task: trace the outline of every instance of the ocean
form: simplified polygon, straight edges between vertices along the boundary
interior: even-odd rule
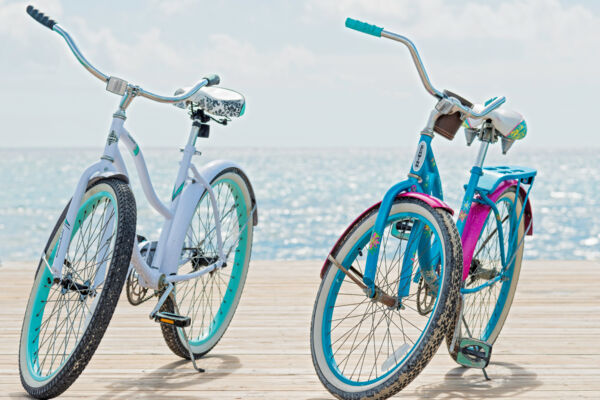
[[[253,260],[294,260],[323,259],[344,229],[361,211],[381,199],[387,188],[407,176],[415,146],[378,148],[210,148],[194,160],[197,166],[214,159],[231,159],[242,165],[251,180],[257,196],[259,223],[255,230]],[[507,156],[501,156],[498,147],[490,150],[486,165],[510,164],[531,166],[539,170],[531,195],[534,235],[525,240],[525,259],[600,260],[600,164],[599,149],[532,149],[520,150],[517,143]],[[28,261],[37,259],[58,216],[68,200],[83,169],[98,159],[102,149],[0,149],[0,261]],[[445,199],[454,209],[458,208],[476,149],[452,148],[436,152],[437,162],[441,172]],[[143,151],[157,192],[165,201],[170,196],[181,153],[176,148],[160,149],[152,148]],[[136,176],[131,180],[138,205],[137,232],[151,239],[157,239],[162,219],[146,202]],[[128,161],[130,174],[134,171],[132,164]]]

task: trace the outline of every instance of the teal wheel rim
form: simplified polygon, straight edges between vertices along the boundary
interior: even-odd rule
[[[469,328],[472,336],[484,341],[488,341],[495,330],[506,304],[512,283],[516,259],[512,261],[504,273],[504,279],[471,293],[465,295],[465,308],[463,313],[469,324]],[[508,218],[503,226],[503,230],[507,261],[511,261],[516,243],[510,237],[517,227],[516,217],[511,211],[511,199],[501,198],[497,203],[501,219]],[[499,238],[497,232],[495,237],[489,242],[494,246],[493,250],[489,250],[482,255],[489,260],[485,267],[501,271],[502,265],[499,248]],[[485,224],[480,235],[479,242],[486,242],[486,229],[495,229],[496,221],[494,213],[490,210]],[[476,246],[474,258],[479,257],[480,246]],[[477,304],[481,307],[479,313],[475,316]],[[483,309],[493,303],[491,311]],[[481,285],[484,281],[478,281],[473,286]],[[470,277],[467,277],[466,286],[467,287]],[[509,214],[504,216],[503,211]]]
[[[347,361],[354,349],[360,349],[359,327],[348,354],[339,352],[345,343],[338,344],[343,339],[347,342],[354,332],[344,338],[344,333],[332,339],[332,324],[335,331],[343,319],[334,317],[335,306],[341,293],[346,296],[341,299],[359,295],[352,293],[342,293],[340,289],[352,285],[341,270],[337,271],[328,292],[323,315],[321,334],[321,340],[325,360],[330,371],[342,382],[351,386],[359,387],[376,384],[385,380],[402,366],[414,352],[415,348],[420,344],[433,316],[436,312],[438,304],[439,291],[443,289],[443,285],[439,284],[433,307],[427,317],[423,317],[420,333],[412,338],[406,338],[412,340],[410,349],[401,355],[395,356],[395,350],[401,348],[395,343],[391,343],[397,338],[391,338],[392,335],[388,327],[388,332],[391,351],[380,359],[375,355],[374,359],[379,365],[388,363],[387,370],[379,372],[372,369],[365,374],[366,378],[361,379],[362,373],[356,371],[357,364],[352,372],[353,365]],[[404,251],[416,251],[416,247],[412,245],[407,245],[409,235],[400,233],[396,227],[398,222],[411,221],[413,225],[419,223],[428,228],[430,233],[427,240],[431,240],[431,251],[428,257],[433,260],[437,260],[436,274],[438,278],[444,275],[445,264],[440,239],[440,234],[426,218],[415,213],[404,212],[390,215],[381,242],[380,264],[378,270],[382,268],[381,257],[385,257],[386,236],[391,230],[400,241],[404,241]],[[356,262],[357,256],[366,256],[368,243],[371,236],[371,229],[368,229],[356,242],[342,261],[342,265],[348,268],[352,265],[362,271],[363,266]],[[415,281],[419,276],[420,265],[426,263],[419,255],[417,263],[413,260],[413,267],[410,277],[410,287],[417,287]],[[388,295],[397,295],[401,290],[397,281],[398,286],[389,285],[385,288]],[[411,298],[415,294],[410,294],[405,298],[405,306],[407,310],[414,307],[410,306]],[[357,319],[363,322],[352,322],[350,326],[358,326],[366,320],[358,315]],[[398,254],[398,273],[400,274],[400,262],[404,257],[400,250]],[[385,335],[380,348],[374,347],[374,353],[380,351],[385,340]],[[354,307],[354,303],[349,303],[348,308]],[[378,271],[375,284],[380,276]],[[375,333],[373,333],[373,343],[375,343]],[[363,300],[356,296],[357,302]],[[365,364],[366,356],[361,361]],[[390,310],[390,315],[396,311]],[[355,317],[350,315],[348,320]],[[333,350],[337,344],[338,348]],[[395,259],[395,254],[391,261]],[[331,268],[336,268],[332,264]],[[393,360],[390,365],[389,360]]]
[[[37,287],[27,328],[27,366],[30,376],[38,382],[43,382],[52,379],[63,367],[76,347],[87,326],[83,317],[90,308],[86,305],[92,297],[87,295],[82,301],[80,293],[79,305],[77,305],[77,294],[72,291],[66,291],[59,294],[58,285],[53,282],[53,276],[49,268],[44,264],[39,267],[43,269]],[[106,264],[105,273],[110,263],[110,257],[112,253],[111,244],[114,243],[115,229],[118,223],[118,213],[115,200],[111,193],[105,191],[101,191],[90,196],[79,208],[71,234],[71,240],[67,258],[71,263],[63,268],[63,277],[72,273],[74,281],[82,280],[91,281],[91,276],[86,279],[86,273],[92,271],[91,267],[95,266],[82,254],[79,258],[77,250],[87,250],[92,248],[92,243],[96,240],[108,239],[108,245],[99,246],[99,252],[106,248],[110,249],[103,253],[102,261]],[[108,218],[113,228],[111,236],[105,238],[102,232],[106,230],[109,224],[94,231],[93,227],[95,212],[104,207],[103,221],[110,204],[112,210]],[[55,339],[50,350],[51,337],[46,338],[46,334],[52,325],[52,318],[60,319],[62,313],[56,308],[60,305],[66,307],[67,313],[63,320],[54,324],[54,333],[63,337],[57,348]],[[58,246],[57,242],[53,247],[48,258],[48,264],[52,265]],[[103,283],[94,289],[94,299],[99,299],[102,289],[98,290]],[[75,314],[72,321],[68,315],[82,311],[77,325]],[[94,241],[86,245],[83,241],[85,235]],[[42,351],[46,345],[51,352],[42,356]],[[46,306],[53,303],[50,313],[46,313]],[[75,268],[82,263],[86,264],[82,271]],[[62,335],[56,330],[66,328],[66,332]],[[69,311],[69,306],[73,302],[72,312]],[[59,353],[54,353],[63,349],[59,359]],[[75,243],[76,249],[70,247]],[[90,305],[97,300],[91,300]],[[59,229],[56,234],[61,234]],[[75,337],[69,337],[75,333]],[[48,371],[44,372],[46,366]]]
[[[213,274],[207,274],[195,280],[177,283],[176,296],[179,311],[192,318],[188,333],[188,342],[194,352],[199,352],[206,348],[217,334],[229,320],[236,304],[236,297],[241,289],[242,281],[246,266],[246,257],[249,244],[248,238],[251,221],[244,193],[237,182],[228,178],[222,178],[214,182],[212,186],[219,205],[222,224],[222,232],[225,256],[229,253],[226,267],[217,271]],[[216,235],[212,235],[213,240],[209,246],[204,242],[202,249],[210,247],[210,251],[213,255],[210,261],[215,261],[216,252]],[[214,221],[210,207],[206,207],[198,216],[206,221]],[[196,213],[203,202],[209,204],[206,192],[199,203]],[[210,231],[210,223],[205,222],[204,229]],[[202,313],[202,318],[195,318],[198,312]],[[199,242],[200,237],[194,237],[195,242]],[[190,237],[189,230],[186,239]]]

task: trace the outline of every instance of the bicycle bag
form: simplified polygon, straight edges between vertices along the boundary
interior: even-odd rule
[[[453,140],[463,121],[461,118],[460,112],[455,112],[451,114],[446,114],[439,117],[436,121],[434,127],[434,131],[449,140]],[[458,99],[461,103],[463,105],[470,108],[474,105],[468,101],[455,93],[445,90],[444,89],[444,94]]]

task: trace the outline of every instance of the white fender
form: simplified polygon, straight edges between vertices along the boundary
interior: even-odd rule
[[[181,251],[189,223],[192,217],[199,199],[203,196],[206,189],[201,183],[194,182],[192,183],[187,183],[180,196],[179,203],[173,221],[170,233],[166,243],[166,252],[163,261],[163,270],[166,276],[177,272]],[[240,165],[232,161],[224,160],[215,160],[203,166],[199,171],[206,181],[210,183],[222,171],[228,168],[236,168],[246,175]],[[252,202],[255,203],[254,194],[252,188],[249,183],[249,186]],[[256,225],[256,211],[254,218]]]

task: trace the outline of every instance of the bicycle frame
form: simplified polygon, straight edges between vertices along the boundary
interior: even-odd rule
[[[510,222],[519,226],[524,217],[526,222],[525,233],[531,234],[531,210],[529,196],[537,170],[524,167],[497,167],[483,169],[483,165],[490,142],[482,140],[478,155],[465,190],[457,222],[457,228],[462,239],[464,250],[463,281],[468,276],[474,248],[490,210],[494,213],[497,225],[503,271],[497,277],[476,288],[462,289],[463,293],[475,292],[484,288],[499,280],[514,262],[514,255],[523,242],[517,244],[518,230],[514,231],[508,242],[508,249],[505,248],[504,234],[498,211],[495,202],[501,193],[509,186],[516,186],[516,193],[523,201],[520,213],[516,215],[516,196],[511,208]],[[441,180],[431,145],[433,124],[439,113],[434,109],[425,129],[421,132],[421,136],[408,178],[391,187],[383,197],[371,236],[363,280],[371,297],[376,293],[374,279],[376,275],[380,244],[378,239],[382,237],[394,200],[400,195],[415,197],[418,192],[426,196],[420,198],[434,207],[444,208]],[[398,289],[398,298],[401,305],[401,299],[409,294],[411,272],[415,253],[419,251],[420,265],[431,267],[436,264],[435,259],[441,250],[429,252],[430,245],[422,245],[424,240],[430,240],[422,235],[422,227],[418,221],[413,227],[409,241],[411,247],[406,250],[403,258],[400,283]],[[421,276],[427,277],[426,271],[418,271],[413,280],[416,284]],[[484,205],[471,214],[471,209],[473,204]],[[495,170],[501,171],[494,176],[491,172]],[[523,188],[525,184],[530,185],[526,192]],[[436,203],[435,199],[440,200],[442,204]],[[466,217],[473,215],[470,220]],[[480,183],[485,174],[485,179]]]
[[[62,279],[62,269],[69,245],[75,219],[86,189],[93,180],[110,177],[114,177],[129,183],[128,173],[118,145],[120,139],[131,153],[145,196],[152,207],[165,218],[151,266],[147,264],[140,252],[136,238],[131,263],[140,277],[140,282],[143,286],[155,289],[180,281],[196,278],[223,266],[225,259],[221,232],[220,215],[210,183],[219,172],[228,167],[234,167],[244,173],[240,166],[230,161],[215,161],[208,164],[200,171],[191,162],[192,156],[196,153],[195,144],[201,124],[194,121],[187,143],[184,149],[171,200],[167,206],[158,197],[151,182],[143,155],[140,148],[132,136],[124,127],[127,108],[135,97],[140,96],[157,102],[182,105],[203,87],[219,84],[220,78],[216,75],[209,75],[203,78],[184,93],[173,96],[165,96],[153,93],[119,78],[105,74],[91,64],[83,55],[67,31],[53,21],[30,6],[26,11],[37,21],[61,36],[81,65],[96,78],[106,83],[106,90],[122,97],[118,109],[114,114],[103,154],[100,160],[87,168],[81,176],[72,197],[58,241],[52,264],[47,263],[46,255],[42,253],[42,260],[51,271],[55,279]],[[181,246],[184,240],[189,219],[194,211],[198,200],[207,192],[214,212],[218,254],[218,260],[200,271],[177,276]],[[107,261],[100,257],[97,276],[104,276]],[[253,224],[257,224],[256,207],[253,197],[253,208],[251,212]],[[110,238],[113,233],[107,230],[102,239]],[[103,282],[95,281],[94,286],[99,286]],[[189,182],[190,171],[193,178]]]
[[[196,151],[195,144],[199,128],[196,124],[191,129],[188,141],[184,149],[172,196],[168,205],[163,203],[158,197],[151,182],[142,151],[132,136],[124,127],[125,113],[120,109],[113,117],[107,141],[101,159],[86,169],[79,180],[68,209],[59,239],[57,252],[50,267],[55,278],[62,278],[62,268],[70,240],[63,240],[70,237],[74,220],[89,182],[95,178],[114,177],[128,181],[128,173],[118,143],[122,141],[131,154],[146,198],[152,207],[164,217],[164,221],[152,265],[148,265],[141,254],[136,240],[133,251],[131,263],[141,278],[143,285],[157,290],[160,284],[171,283],[196,278],[221,267],[224,263],[223,245],[220,222],[220,214],[210,182],[218,172],[227,167],[242,168],[230,161],[216,161],[209,164],[200,172],[190,160]],[[198,199],[206,192],[210,198],[216,223],[215,228],[218,251],[218,261],[198,271],[184,275],[177,275],[181,246],[185,237],[188,221],[195,209]],[[103,276],[108,261],[104,261],[99,267],[98,276]],[[190,174],[194,177],[190,183],[188,178]],[[95,287],[102,282],[94,282]],[[249,215],[255,214],[253,209]]]
[[[374,281],[376,275],[380,246],[382,236],[394,201],[399,195],[419,198],[435,208],[443,208],[452,211],[444,202],[440,176],[431,147],[435,123],[440,116],[460,113],[461,119],[472,118],[477,120],[485,117],[504,103],[506,97],[496,97],[486,102],[480,111],[475,111],[472,105],[467,105],[450,93],[440,91],[433,86],[414,43],[407,37],[385,30],[381,27],[348,18],[345,24],[348,28],[377,37],[385,38],[404,44],[408,49],[423,85],[429,94],[435,97],[438,101],[431,113],[421,136],[408,179],[398,183],[389,189],[382,200],[371,235],[363,279],[368,297],[374,297],[377,292]],[[458,217],[457,226],[462,238],[468,238],[468,243],[474,247],[477,241],[472,239],[475,231],[472,223],[467,229],[466,220],[474,200],[483,202],[488,212],[490,207],[497,217],[498,211],[492,201],[486,196],[487,192],[478,186],[481,178],[484,174],[483,166],[489,143],[496,138],[493,130],[490,138],[481,138],[482,142],[476,162],[472,169]],[[416,222],[412,228],[402,264],[401,278],[398,290],[398,301],[401,306],[402,298],[408,295],[414,253],[419,252],[420,264],[432,268],[436,251],[430,252],[431,245],[421,241],[430,239],[422,234],[424,228],[420,222]],[[528,182],[530,186],[525,196],[519,222],[523,216],[531,215],[528,199],[535,171],[530,169],[526,172],[518,171],[510,177],[517,182],[517,195],[521,194],[520,182]],[[506,259],[507,249],[501,248],[503,267],[512,261]],[[463,276],[465,279],[472,259],[464,260]],[[417,283],[422,275],[428,280],[426,271],[418,271],[414,279]],[[495,180],[494,190],[501,181],[507,181],[510,176],[506,175]],[[512,247],[515,239],[510,237],[509,243]],[[321,277],[327,265],[327,261],[323,266]],[[500,223],[498,230],[503,240]],[[480,235],[481,229],[475,233]],[[514,248],[509,246],[508,252]],[[441,254],[442,248],[437,253]],[[530,232],[529,226],[526,232]]]

